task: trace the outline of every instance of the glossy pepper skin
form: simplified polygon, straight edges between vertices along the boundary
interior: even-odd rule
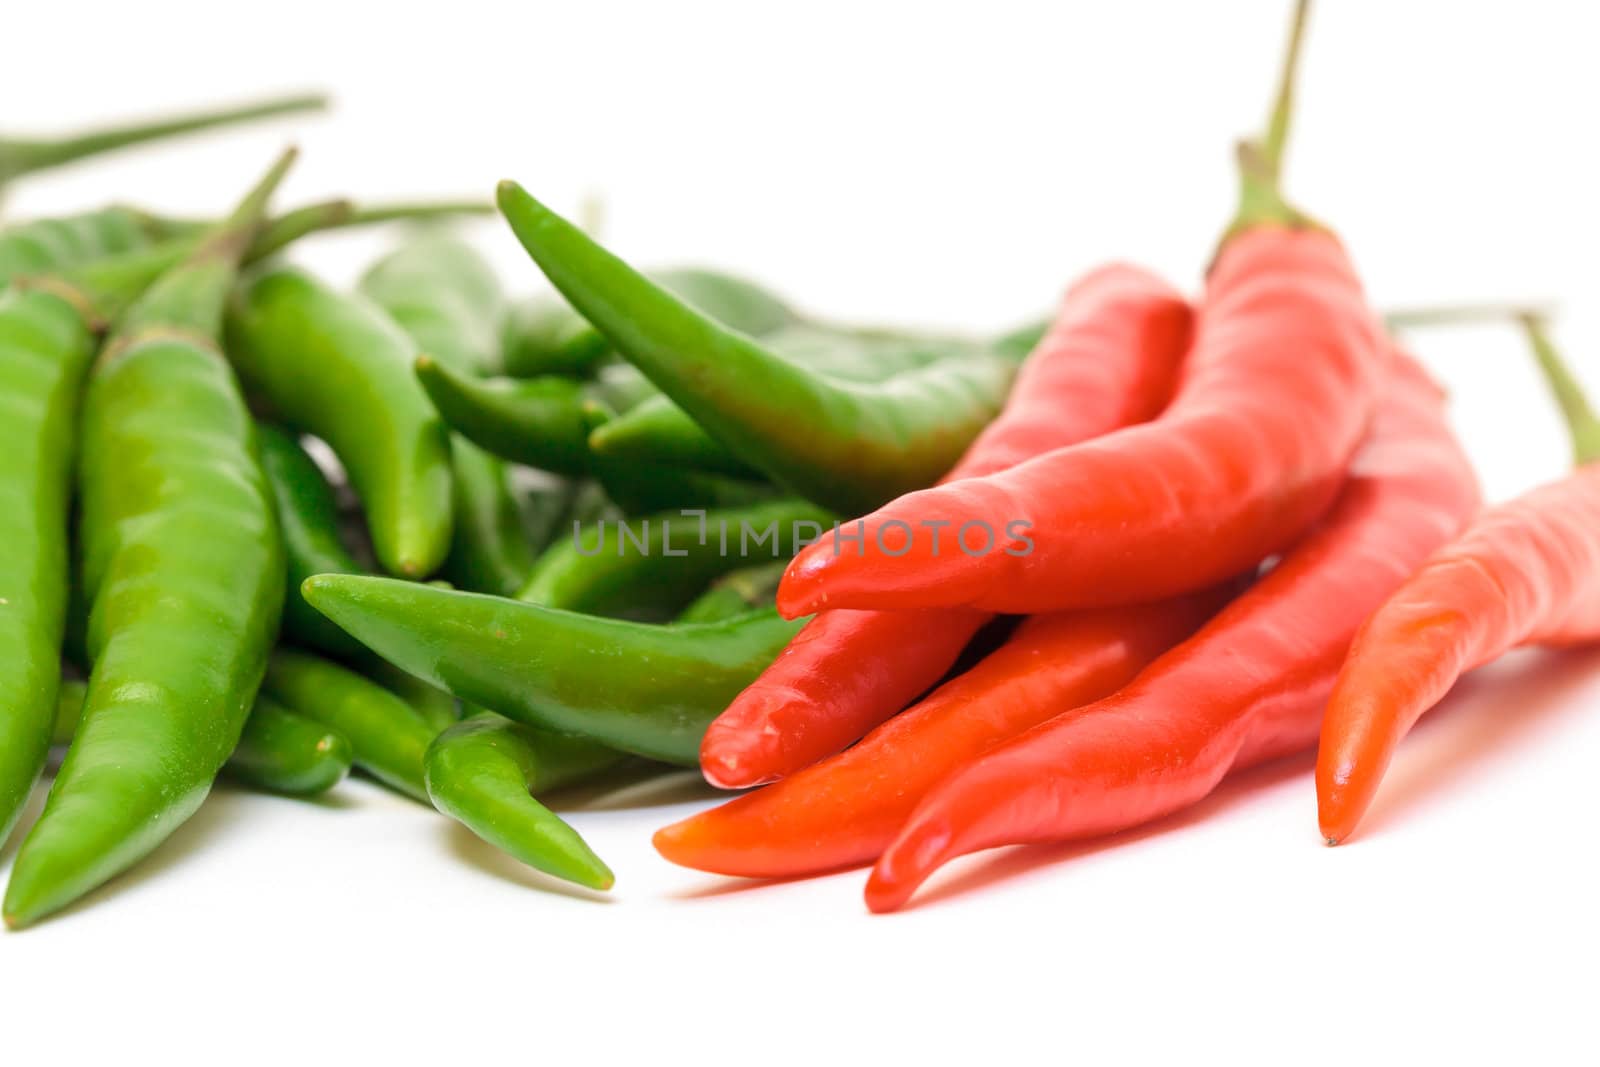
[[[428,801],[423,772],[423,756],[437,732],[414,709],[392,691],[348,669],[312,654],[281,648],[274,653],[261,688],[268,696],[298,713],[339,732],[350,741],[355,764],[387,786],[424,803]]]
[[[802,500],[789,498],[740,508],[680,511],[568,529],[539,559],[517,596],[523,601],[563,610],[605,615],[651,612],[670,615],[680,610],[714,578],[755,562],[788,559],[803,541],[820,535],[833,521],[832,515]]]
[[[49,291],[8,288],[0,293],[0,423],[5,424],[7,445],[0,459],[0,628],[0,786],[0,843],[4,843],[45,762],[54,712],[68,596],[67,532],[73,449],[82,383],[94,351],[94,336],[81,309],[65,296]]]
[[[710,726],[702,751],[702,770],[713,785],[740,789],[778,779],[841,750],[935,684],[990,615],[982,611],[940,609],[920,612],[824,611],[816,616],[777,661]],[[1072,445],[1155,417],[1169,398],[1191,333],[1192,311],[1175,289],[1150,273],[1131,266],[1111,265],[1091,272],[1068,291],[1051,326],[1024,363],[1005,408],[943,480],[950,485],[1003,470],[1033,455]]]
[[[1600,465],[1600,425],[1537,322],[1528,323],[1535,349],[1572,427],[1578,471],[1483,512],[1457,539],[1439,548],[1362,626],[1344,663],[1324,717],[1317,766],[1318,813],[1322,836],[1335,845],[1352,834],[1371,802],[1396,748],[1414,723],[1444,697],[1461,675],[1521,645],[1568,646],[1600,642]]]
[[[767,333],[755,334],[770,353],[799,367],[842,381],[877,384],[927,366],[943,355],[947,340],[893,331],[828,327],[817,324],[792,325]],[[745,477],[753,476],[755,468],[700,427],[688,413],[652,386],[652,393],[593,428],[587,443],[595,454],[619,461],[652,462]]]
[[[942,780],[1004,741],[1069,708],[1107,696],[1132,679],[1146,664],[1193,632],[1224,599],[1220,591],[1155,604],[1032,617],[1024,622],[1001,648],[866,736],[859,744],[774,784],[660,830],[653,840],[658,851],[673,863],[718,873],[748,877],[791,877],[870,863],[888,846],[919,800]]]
[[[505,312],[505,300],[492,267],[469,245],[448,231],[430,230],[416,235],[369,269],[360,282],[361,291],[386,311],[427,358],[471,376],[486,373],[499,365],[499,323]],[[510,473],[499,459],[458,436],[452,440],[451,453],[454,524],[449,552],[441,568],[442,577],[461,588],[512,596],[525,578],[535,559],[525,534],[521,504],[511,488]]]
[[[1177,395],[1160,419],[1042,456],[992,475],[910,494],[864,519],[865,553],[826,539],[796,558],[779,592],[779,609],[792,616],[830,607],[905,609],[963,606],[998,612],[1036,612],[1155,599],[1215,583],[1286,547],[1325,512],[1339,491],[1350,456],[1367,430],[1381,379],[1383,346],[1352,265],[1331,234],[1272,225],[1242,231],[1230,238],[1212,270]],[[936,557],[932,537],[919,533],[902,555],[875,550],[888,522],[914,529],[942,520],[953,534]],[[951,551],[966,524],[977,522],[964,550]]]
[[[543,295],[517,304],[506,320],[503,336],[506,372],[517,377],[534,377],[546,375],[589,377],[612,352],[604,336],[559,296]],[[724,273],[701,268],[685,267],[650,271],[649,276],[657,283],[726,326],[758,337],[798,322],[800,318],[783,300],[754,282]]]
[[[223,775],[253,788],[291,796],[314,796],[330,790],[348,775],[352,758],[351,745],[341,734],[287,709],[268,698],[257,695],[235,749],[223,767]],[[53,743],[66,744],[71,741],[81,716],[88,685],[80,680],[61,681]]]
[[[63,907],[138,861],[195,812],[239,738],[279,624],[285,567],[272,504],[256,454],[255,428],[233,375],[217,346],[222,304],[272,191],[293,159],[286,154],[227,222],[184,263],[156,282],[124,318],[93,367],[84,406],[79,477],[84,582],[92,604],[86,641],[93,665],[83,718],[39,820],[22,844],[5,897],[5,920],[11,926],[27,925]]]
[[[535,379],[479,378],[461,371],[426,352],[415,361],[416,378],[443,419],[457,433],[494,455],[558,474],[578,477],[590,469],[588,439],[590,430],[611,414],[583,383],[554,375]]]
[[[338,454],[362,502],[378,561],[389,572],[418,578],[435,572],[449,551],[452,527],[449,437],[437,413],[408,370],[414,357],[411,340],[379,309],[361,297],[338,293],[305,273],[289,268],[274,268],[247,280],[231,299],[227,319],[227,351],[246,387],[286,426],[321,437]]]
[[[470,702],[532,726],[587,737],[620,750],[679,765],[693,765],[706,723],[775,656],[797,627],[766,612],[706,625],[652,625],[562,612],[520,602],[380,578],[328,575],[310,578],[303,590],[307,600],[384,658]]]
[[[261,464],[273,496],[286,558],[286,587],[282,623],[283,635],[294,642],[344,659],[362,653],[362,646],[304,602],[298,584],[315,573],[361,573],[362,569],[340,537],[338,509],[333,491],[319,468],[294,436],[276,426],[261,424],[258,429]]]
[[[1115,832],[1177,811],[1205,797],[1228,772],[1314,745],[1327,697],[1349,644],[1364,617],[1468,522],[1480,503],[1475,477],[1446,420],[1442,394],[1421,369],[1402,356],[1396,361],[1372,437],[1357,459],[1336,509],[1265,576],[1187,641],[1160,658],[1121,691],[1093,704],[1071,709],[998,747],[940,784],[923,799],[873,870],[865,894],[873,911],[895,910],[936,869],[956,856],[999,845],[1071,840]]]
[[[572,784],[621,761],[624,757],[614,750],[584,739],[537,730],[490,713],[480,713],[442,733],[429,748],[425,761],[428,794],[437,810],[459,821],[479,837],[531,867],[591,889],[608,890],[615,882],[613,873],[571,826],[535,799],[534,794]]]
[[[454,523],[451,547],[439,574],[457,588],[512,597],[523,587],[536,562],[534,535],[529,526],[534,522],[512,480],[511,471],[503,461],[459,437],[452,441],[452,472]]]
[[[941,358],[889,381],[869,384],[837,381],[809,371],[779,357],[748,336],[728,330],[637,273],[511,182],[502,182],[497,201],[517,237],[560,292],[608,338],[622,356],[641,370],[722,444],[796,494],[841,513],[856,513],[939,478],[998,411],[1016,370],[1016,362],[986,345],[954,339],[940,343]]]
[[[1325,513],[1339,493],[1347,465],[1369,428],[1388,361],[1386,342],[1343,245],[1282,200],[1278,180],[1305,12],[1297,13],[1265,144],[1241,148],[1241,206],[1211,267],[1197,315],[1194,338],[1173,400],[1158,420],[1042,456],[993,475],[910,494],[862,520],[864,552],[827,540],[797,557],[779,590],[779,610],[792,616],[830,607],[903,609],[958,606],[1022,613],[1152,600],[1215,584],[1286,548]],[[935,529],[913,536],[909,550],[895,556],[877,547],[890,522],[908,523],[913,531],[941,521],[952,534],[935,558]]]
[[[430,229],[411,234],[405,242],[370,267],[358,283],[359,291],[389,314],[423,352],[451,366],[476,374],[493,373],[500,365],[501,324],[506,313],[506,300],[492,266],[468,243],[447,230]]]
[[[100,155],[121,148],[264,119],[324,109],[328,100],[319,94],[298,94],[261,100],[247,104],[103,127],[65,136],[38,139],[0,137],[0,197],[9,182],[24,176]]]

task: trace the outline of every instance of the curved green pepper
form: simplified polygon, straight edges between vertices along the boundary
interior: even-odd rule
[[[46,760],[68,599],[68,515],[73,447],[81,386],[94,349],[94,337],[82,309],[56,292],[7,290],[0,294],[0,422],[6,426],[7,447],[0,454],[0,605],[0,815],[0,844],[7,838]]]
[[[281,648],[272,655],[261,690],[297,713],[322,723],[347,737],[353,749],[355,765],[395,790],[427,803],[422,758],[437,732],[414,709],[392,691],[356,673],[312,654]]]
[[[882,330],[837,328],[815,325],[793,325],[762,337],[762,344],[775,356],[819,374],[844,381],[881,382],[927,365],[943,357],[947,340]],[[656,393],[594,428],[588,444],[594,452],[622,461],[632,460],[676,465],[748,477],[755,469],[721,444],[664,394]]]
[[[535,562],[535,550],[529,527],[533,520],[513,486],[509,469],[501,460],[458,436],[452,443],[455,526],[450,551],[440,571],[444,578],[460,589],[511,596],[521,588]]]
[[[679,611],[714,578],[749,565],[752,560],[785,560],[830,528],[835,516],[804,501],[788,498],[741,508],[715,509],[691,513],[668,513],[575,529],[541,556],[517,596],[523,601],[557,609],[604,615],[643,612],[673,613]]]
[[[466,374],[482,374],[498,363],[498,323],[504,313],[504,299],[492,268],[466,243],[446,231],[430,230],[416,235],[367,271],[360,284],[361,291],[391,315],[427,358]],[[512,491],[509,472],[499,459],[457,435],[452,444],[454,530],[450,549],[442,567],[442,576],[459,587],[488,592],[514,593],[532,566],[534,554],[527,541],[521,504]]]
[[[344,780],[353,765],[354,753],[352,743],[339,732],[309,717],[293,712],[270,698],[258,695],[235,750],[224,766],[224,772],[237,781],[262,790],[296,796],[312,796],[326,792]]]
[[[251,709],[237,745],[222,769],[225,775],[256,789],[295,796],[313,796],[330,790],[348,775],[353,754],[349,742],[341,735],[258,694]],[[53,740],[58,746],[70,743],[81,718],[87,687],[85,681],[61,680]]]
[[[495,455],[565,476],[580,475],[589,471],[588,438],[591,429],[610,415],[581,383],[566,378],[550,377],[522,380],[510,378],[478,379],[462,374],[427,354],[415,359],[415,376],[442,417],[456,433]]]
[[[362,646],[304,602],[298,585],[315,573],[358,573],[363,571],[340,538],[338,510],[332,490],[321,471],[294,436],[272,425],[262,424],[259,429],[261,463],[274,497],[287,563],[287,579],[282,622],[284,634],[298,643],[345,659],[362,653]]]
[[[540,295],[516,305],[507,320],[504,332],[505,372],[518,378],[551,375],[587,377],[612,353],[607,339],[558,295]],[[800,317],[777,296],[753,282],[720,272],[699,268],[667,268],[649,272],[651,279],[707,315],[732,328],[757,337],[796,323]]]
[[[684,766],[697,765],[699,743],[709,722],[779,654],[802,622],[783,620],[769,611],[713,624],[681,626],[634,623],[554,610],[515,601],[375,577],[326,575],[309,578],[303,589],[305,599],[383,657],[471,702],[532,726],[583,736],[617,749]]]
[[[839,512],[859,515],[901,494],[931,484],[950,467],[1002,405],[1019,361],[1009,351],[965,340],[930,341],[941,358],[876,384],[852,382],[818,374],[778,356],[756,341],[720,325],[638,274],[511,182],[503,182],[497,196],[502,211],[526,249],[558,289],[636,366],[726,447],[796,493]]]
[[[506,313],[504,297],[492,267],[470,245],[449,231],[430,229],[411,235],[407,241],[369,268],[358,283],[359,291],[387,312],[423,352],[441,362],[467,373],[490,373],[500,362],[500,324]]]
[[[232,374],[216,345],[222,303],[271,193],[293,159],[291,153],[280,160],[225,226],[202,243],[192,258],[157,281],[126,316],[93,369],[84,408],[80,483],[85,585],[91,601],[87,648],[93,664],[83,719],[40,817],[21,847],[5,898],[5,920],[16,927],[56,911],[144,857],[197,809],[238,740],[277,629],[283,598],[284,563],[272,503],[256,454],[254,425]]]
[[[535,794],[576,782],[624,759],[621,753],[589,740],[536,730],[491,713],[480,713],[440,734],[425,756],[427,791],[436,809],[464,824],[480,838],[535,869],[593,889],[607,890],[615,883],[613,873],[568,824],[534,798]]]
[[[419,578],[435,571],[448,553],[452,528],[451,479],[448,435],[437,413],[409,371],[413,347],[408,337],[380,310],[361,297],[342,295],[301,271],[280,267],[249,280],[231,301],[227,321],[228,353],[249,391],[263,399],[282,422],[326,440],[340,458],[363,505],[376,555],[386,571]]]

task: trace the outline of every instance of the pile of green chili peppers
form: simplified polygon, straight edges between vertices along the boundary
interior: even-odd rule
[[[294,160],[289,152],[220,220],[171,219],[120,205],[62,218],[0,223],[0,406],[9,439],[0,464],[0,844],[12,836],[53,749],[65,749],[41,814],[21,838],[3,902],[5,923],[19,928],[67,907],[141,860],[199,808],[219,775],[246,787],[301,798],[336,788],[353,769],[403,797],[432,806],[527,865],[592,890],[610,889],[614,875],[576,831],[535,797],[599,777],[694,765],[706,725],[775,658],[803,622],[779,619],[771,600],[783,562],[835,522],[937,480],[1001,406],[1031,332],[990,340],[843,327],[810,319],[755,282],[699,267],[638,272],[510,182],[498,189],[498,210],[554,290],[517,302],[449,217],[493,210],[487,203],[361,205],[339,199],[273,215],[274,190]],[[320,106],[318,98],[298,98],[47,141],[0,140],[0,184],[130,143]],[[321,229],[410,218],[414,223],[347,291],[286,262],[284,250]]]

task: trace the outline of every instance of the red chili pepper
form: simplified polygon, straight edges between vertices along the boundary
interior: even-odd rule
[[[1438,551],[1370,617],[1354,640],[1325,714],[1317,768],[1319,823],[1329,845],[1347,839],[1367,809],[1398,744],[1418,718],[1437,703],[1463,673],[1523,644],[1565,646],[1600,641],[1600,465],[1600,424],[1536,320],[1526,322],[1537,355],[1567,417],[1580,469],[1567,477],[1483,512],[1460,537]]]
[[[1276,191],[1277,163],[1287,122],[1288,100],[1304,11],[1295,24],[1266,155],[1242,153],[1242,205],[1211,270],[1179,388],[1168,410],[1156,421],[1044,455],[991,476],[907,494],[855,525],[865,536],[860,543],[828,535],[795,558],[779,587],[778,608],[789,618],[826,608],[917,609],[951,607],[1026,613],[1154,600],[1213,585],[1286,548],[1324,514],[1338,495],[1349,461],[1369,428],[1386,361],[1386,344],[1350,261],[1337,239],[1287,206]],[[947,533],[938,552],[934,534]]]
[[[712,785],[740,789],[775,780],[839,751],[927,690],[947,671],[977,629],[993,616],[977,611],[948,610],[917,613],[825,611],[809,623],[776,662],[709,727],[701,749],[702,770]],[[1136,267],[1113,265],[1091,272],[1068,292],[1049,331],[1022,367],[1004,411],[975,441],[945,482],[986,475],[1040,452],[1085,440],[1154,417],[1169,398],[1189,338],[1192,316],[1189,306],[1171,285]]]
[[[1110,833],[1169,814],[1204,798],[1230,770],[1307,747],[1317,738],[1322,710],[1351,638],[1367,613],[1393,591],[1427,555],[1461,529],[1479,504],[1471,466],[1447,426],[1441,393],[1418,367],[1402,358],[1396,366],[1372,439],[1357,458],[1338,504],[1317,530],[1290,551],[1271,572],[1186,642],[1158,660],[1120,693],[1066,713],[1002,745],[928,794],[879,861],[866,888],[867,903],[875,912],[897,909],[934,870],[956,856],[1004,844],[1057,841]]]
[[[1000,649],[920,702],[881,725],[857,745],[772,785],[660,830],[653,840],[658,851],[673,863],[724,874],[752,877],[788,877],[870,863],[888,846],[921,797],[943,779],[1003,741],[1067,709],[1104,697],[1122,687],[1152,660],[1194,631],[1234,591],[1232,587],[1154,604],[1039,616],[1026,620]]]

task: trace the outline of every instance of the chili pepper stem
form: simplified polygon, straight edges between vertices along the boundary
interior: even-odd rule
[[[1283,161],[1292,119],[1294,91],[1311,0],[1297,0],[1295,7],[1274,101],[1262,139],[1242,141],[1235,147],[1240,179],[1240,199],[1238,211],[1227,235],[1262,224],[1277,224],[1295,227],[1312,225],[1311,220],[1284,199],[1281,189]]]
[[[1518,321],[1531,316],[1544,321],[1556,314],[1558,308],[1548,304],[1504,303],[1485,302],[1459,305],[1407,306],[1388,309],[1381,313],[1385,328],[1394,331],[1441,326],[1452,326],[1496,322]]]
[[[0,139],[0,185],[13,178],[62,165],[124,147],[267,118],[326,109],[330,99],[319,92],[265,100],[239,106],[99,129],[68,137],[48,139]]]
[[[1577,379],[1550,339],[1541,316],[1530,313],[1519,317],[1543,376],[1562,411],[1572,442],[1575,466],[1582,466],[1600,458],[1600,421]]]

